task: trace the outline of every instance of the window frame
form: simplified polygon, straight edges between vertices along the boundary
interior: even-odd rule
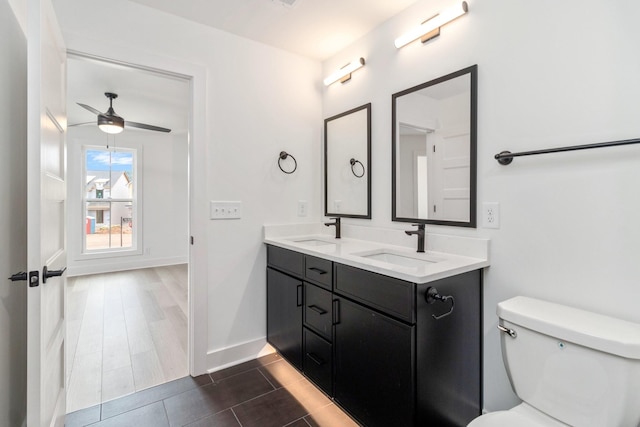
[[[141,188],[142,186],[142,167],[141,163],[142,153],[142,147],[127,147],[107,148],[103,145],[85,144],[81,148],[82,169],[80,182],[81,200],[80,206],[81,212],[81,233],[82,239],[80,259],[91,259],[110,258],[143,254],[143,245],[141,224],[142,214]],[[87,161],[87,151],[93,151],[91,150],[128,152],[132,153],[132,171],[134,184],[132,198],[88,198],[86,193]],[[131,247],[124,248],[116,247],[96,249],[87,249],[86,228],[86,221],[87,203],[96,202],[99,201],[109,201],[109,203],[121,203],[132,202],[132,223],[139,225],[132,228],[132,243]]]

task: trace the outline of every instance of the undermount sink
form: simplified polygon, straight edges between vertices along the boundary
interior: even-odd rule
[[[336,243],[318,239],[303,239],[301,240],[294,240],[295,243],[301,244],[307,246],[319,246],[336,245]]]
[[[408,254],[401,254],[397,252],[393,252],[386,250],[382,250],[374,252],[356,255],[366,259],[373,260],[404,267],[419,268],[429,264],[438,262],[439,260],[435,258],[426,256],[418,257],[409,256]]]

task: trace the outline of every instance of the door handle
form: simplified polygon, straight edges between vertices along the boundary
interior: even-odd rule
[[[340,323],[340,314],[339,309],[340,311],[340,305],[339,300],[335,299],[337,300],[333,300],[333,324],[336,325]]]
[[[296,306],[302,306],[303,303],[302,284],[298,285],[297,284],[296,292],[297,296],[296,294],[297,299]]]
[[[46,283],[47,279],[48,278],[61,276],[66,270],[66,267],[60,270],[48,270],[46,264],[43,268],[42,276],[42,280],[43,284]]]

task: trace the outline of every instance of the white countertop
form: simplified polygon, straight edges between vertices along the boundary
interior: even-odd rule
[[[317,227],[303,223],[302,227],[288,226],[265,226],[264,243],[291,250],[411,282],[418,283],[426,283],[489,266],[488,253],[489,240],[426,233],[427,250],[425,253],[419,253],[415,250],[407,247],[367,240],[362,240],[345,237],[337,240],[330,235],[319,233]],[[408,265],[399,265],[395,263],[370,258],[366,256],[388,254],[392,257],[399,256],[401,261],[407,261]],[[393,230],[394,233],[402,233],[402,230]]]

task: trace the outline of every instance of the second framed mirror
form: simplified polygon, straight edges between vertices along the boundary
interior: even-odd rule
[[[392,220],[397,221],[469,227],[476,227],[477,77],[477,66],[475,65],[397,93],[392,96]]]
[[[360,218],[371,219],[371,104],[369,103],[324,120],[324,127],[325,171],[324,175],[325,193],[325,216]]]

